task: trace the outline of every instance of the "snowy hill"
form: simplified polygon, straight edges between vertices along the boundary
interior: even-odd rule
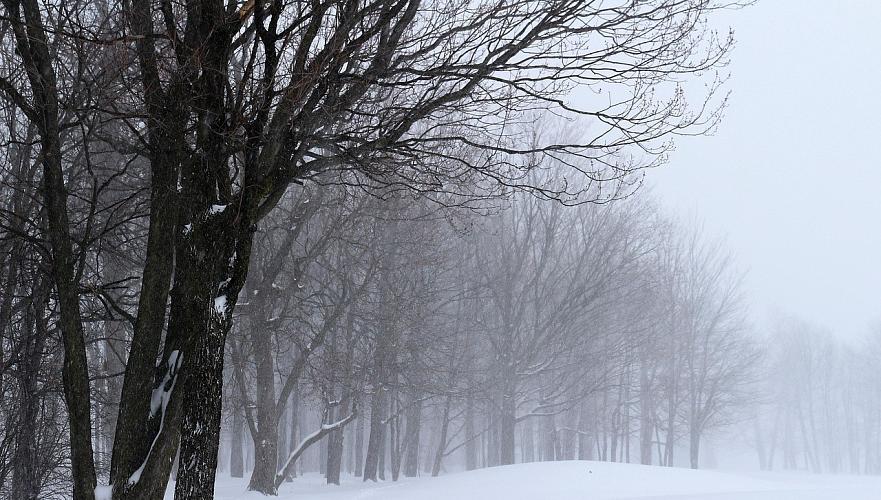
[[[451,474],[435,478],[402,479],[398,482],[363,483],[357,478],[350,478],[340,486],[326,486],[319,475],[308,475],[283,485],[278,498],[282,500],[608,500],[644,499],[665,500],[881,500],[881,478],[876,477],[786,474],[741,474],[599,462],[569,461],[520,464]],[[228,500],[266,498],[257,494],[245,492],[246,480],[219,478],[216,488],[216,500]]]

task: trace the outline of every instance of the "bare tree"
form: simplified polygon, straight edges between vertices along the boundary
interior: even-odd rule
[[[494,3],[402,1],[289,3],[190,1],[180,4],[134,0],[117,8],[104,2],[44,4],[31,0],[10,0],[3,3],[0,92],[19,120],[35,130],[32,158],[40,162],[41,208],[46,223],[39,226],[51,256],[53,293],[64,354],[62,377],[67,410],[74,499],[93,498],[98,481],[90,381],[90,330],[88,319],[126,322],[112,333],[119,346],[128,345],[108,477],[115,498],[157,498],[163,494],[178,454],[177,498],[206,498],[212,495],[221,424],[224,349],[241,290],[245,289],[257,227],[281,201],[292,183],[345,184],[384,198],[404,190],[428,195],[441,205],[473,206],[514,189],[570,204],[611,201],[638,186],[637,170],[660,163],[676,133],[703,133],[716,124],[723,99],[717,95],[721,81],[710,76],[708,91],[690,108],[678,83],[683,74],[699,75],[723,65],[732,40],[707,30],[702,20],[720,5],[702,0],[593,5],[580,1]],[[565,141],[535,135],[532,123],[543,110],[565,115],[590,133]],[[99,255],[114,243],[100,237],[122,227],[136,258],[120,276]],[[581,181],[559,176],[537,185],[529,173],[542,168],[536,157],[565,165]],[[586,99],[579,107],[566,97],[574,85],[605,89],[601,99]],[[504,460],[511,458],[510,418],[504,417]],[[117,218],[119,199],[136,205]],[[383,391],[377,391],[376,409],[381,414]],[[108,294],[111,281],[123,289]]]

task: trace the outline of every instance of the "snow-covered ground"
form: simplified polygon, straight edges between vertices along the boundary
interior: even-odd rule
[[[402,479],[398,482],[363,483],[357,478],[349,478],[340,486],[327,486],[317,474],[304,476],[282,486],[279,500],[591,500],[622,500],[631,499],[678,500],[881,500],[881,477],[819,475],[773,473],[761,474],[728,473],[598,462],[570,461],[522,464],[451,474],[435,478]],[[223,477],[218,479],[215,499],[222,500],[255,499],[266,497],[245,491],[246,481]]]

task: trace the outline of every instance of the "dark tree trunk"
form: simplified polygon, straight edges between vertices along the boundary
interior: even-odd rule
[[[222,325],[215,324],[198,343],[189,375],[185,378],[183,392],[186,403],[181,426],[180,467],[175,490],[175,500],[192,500],[212,498],[216,473],[220,428],[223,373],[223,349],[227,332]]]
[[[114,486],[114,497],[122,497],[130,488],[128,482],[134,472],[146,462],[159,427],[151,407],[151,394],[163,382],[168,370],[156,377],[156,361],[159,356],[174,265],[176,235],[178,222],[178,181],[180,174],[180,159],[185,143],[183,125],[186,121],[186,105],[182,86],[175,86],[163,92],[153,64],[154,41],[147,35],[153,32],[149,0],[135,0],[126,13],[134,34],[145,35],[136,45],[140,58],[146,108],[152,116],[146,123],[150,154],[150,208],[149,227],[136,320],[123,382],[112,456],[110,481]],[[175,448],[177,438],[160,436],[160,445]],[[164,490],[166,481],[159,480],[154,489],[158,491]],[[144,495],[133,490],[132,498]],[[167,417],[177,416],[176,408]]]
[[[87,500],[93,497],[97,482],[93,456],[89,374],[79,297],[79,283],[75,267],[77,262],[71,240],[67,201],[67,192],[62,166],[62,147],[60,134],[58,93],[55,70],[40,6],[36,0],[24,0],[8,4],[7,20],[11,24],[17,52],[21,55],[30,86],[33,114],[29,117],[34,121],[40,137],[40,156],[43,170],[42,183],[42,195],[46,217],[47,234],[52,258],[52,275],[56,291],[59,314],[58,326],[61,331],[64,353],[62,376],[64,395],[68,410],[71,474],[74,500]]]
[[[340,481],[343,453],[343,432],[338,430],[333,432],[328,436],[327,449],[326,480],[327,484],[332,484],[339,485]]]

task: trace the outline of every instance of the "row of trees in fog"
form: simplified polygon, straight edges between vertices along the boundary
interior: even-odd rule
[[[369,479],[443,470],[459,459],[467,467],[576,456],[626,460],[638,440],[641,460],[674,464],[676,444],[687,441],[693,464],[698,462],[702,434],[734,417],[728,410],[743,397],[752,361],[732,266],[721,248],[665,220],[634,195],[643,169],[664,164],[676,134],[703,134],[716,126],[725,103],[721,87],[732,36],[709,29],[708,16],[737,2],[702,0],[603,1],[250,0],[127,1],[3,0],[0,7],[0,417],[0,497],[162,498],[173,474],[176,499],[211,499],[220,457],[236,475],[251,469],[251,488],[269,494],[300,468],[319,461],[331,483],[345,467]]]
[[[517,193],[479,213],[443,207],[400,193],[385,199],[353,194],[345,188],[309,185],[288,194],[256,234],[252,258],[256,266],[244,286],[225,351],[220,469],[240,477],[248,471],[251,489],[269,493],[304,470],[319,470],[334,484],[344,472],[375,480],[538,460],[591,459],[666,465],[699,465],[701,438],[718,427],[740,419],[755,401],[760,354],[747,326],[737,271],[722,245],[707,239],[691,226],[671,222],[640,196],[605,205],[566,206]],[[58,347],[39,346],[33,355],[33,371],[17,370],[18,387],[10,385],[7,427],[7,475],[20,478],[19,467],[32,467],[48,480],[64,473],[65,445],[58,392],[34,390],[53,367],[45,355]],[[133,299],[119,286],[93,305],[97,312],[118,312],[100,320],[99,335],[87,346],[93,385],[96,466],[105,472],[110,465],[127,334],[125,309]],[[112,250],[101,258],[113,282],[122,281],[129,256]],[[46,322],[49,310],[22,309],[21,327],[30,327],[31,313]],[[37,447],[24,446],[39,436],[51,439]],[[550,165],[543,175],[560,175],[560,165]],[[212,306],[226,307],[219,297]]]
[[[341,471],[375,480],[536,460],[595,459],[670,465],[677,463],[676,450],[685,450],[679,462],[698,467],[702,435],[737,418],[754,396],[758,351],[748,332],[736,271],[722,246],[702,238],[697,230],[670,222],[640,197],[605,205],[564,206],[517,193],[482,214],[439,208],[415,197],[397,195],[384,200],[354,195],[341,188],[309,186],[286,196],[255,237],[253,260],[257,265],[243,288],[226,348],[222,464],[236,477],[250,471],[250,488],[270,494],[302,468],[322,470],[329,483],[339,483]],[[118,385],[105,384],[95,391],[99,450],[111,450],[113,432]],[[125,328],[110,328],[104,342],[93,345],[96,375],[110,379],[119,368],[115,345],[123,345]],[[107,465],[106,451],[98,454],[98,467]],[[555,165],[544,175],[559,175]]]
[[[328,432],[311,463],[326,472],[329,482],[338,482],[341,466],[368,479],[439,472],[448,467],[472,468],[534,460],[589,459],[674,464],[674,451],[685,443],[688,463],[697,468],[702,435],[732,420],[750,402],[758,353],[745,324],[737,276],[722,247],[701,239],[698,233],[667,222],[639,199],[603,206],[562,207],[517,194],[501,211],[481,218],[444,218],[417,202],[398,199],[384,204],[384,218],[360,220],[356,208],[332,197],[308,203],[329,202],[347,215],[338,219],[296,220],[306,226],[292,246],[283,238],[268,237],[258,259],[290,259],[293,275],[257,275],[262,285],[251,290],[231,339],[232,382],[226,405],[230,466],[234,475],[242,474],[242,429],[253,449],[251,488],[272,492],[284,476],[275,474],[301,440],[322,425],[345,426]],[[352,241],[350,228],[338,221],[357,221],[359,237]],[[328,281],[317,289],[301,285],[304,276],[316,276],[309,283]],[[344,290],[324,304],[321,290]],[[341,268],[349,283],[338,283]]]
[[[766,374],[762,389],[763,398],[755,410],[756,418],[749,421],[754,424],[754,445],[758,455],[760,467],[766,470],[791,469],[836,473],[881,474],[881,381],[875,368],[881,356],[881,336],[877,329],[858,342],[844,342],[827,331],[795,318],[779,319],[768,333],[769,345],[763,370]]]

